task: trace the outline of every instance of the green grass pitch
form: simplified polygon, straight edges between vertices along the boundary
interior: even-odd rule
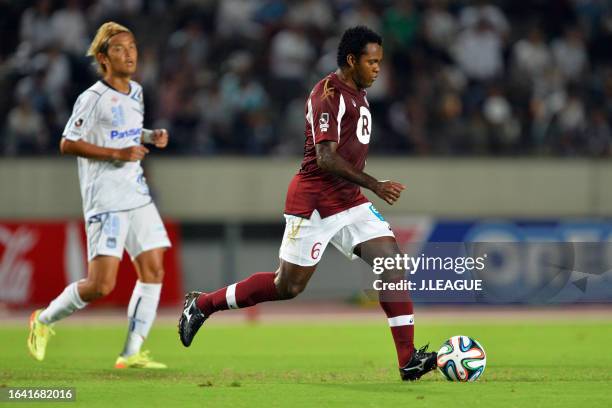
[[[389,329],[382,323],[345,324],[341,323],[232,325],[214,324],[203,327],[190,348],[186,349],[179,343],[175,327],[161,323],[154,328],[146,346],[157,360],[167,363],[170,368],[162,371],[116,370],[111,368],[125,337],[124,325],[92,325],[58,324],[44,362],[36,362],[28,354],[25,342],[27,331],[25,327],[4,324],[0,329],[0,386],[76,387],[77,403],[62,403],[61,406],[113,407],[128,406],[157,407],[377,407],[441,407],[445,406],[520,407],[612,407],[612,325],[608,322],[562,322],[418,324],[416,346],[429,341],[436,348],[451,335],[464,334],[478,339],[487,351],[488,364],[482,378],[476,383],[448,383],[437,370],[415,383],[402,383],[397,372],[395,354]],[[41,406],[40,403],[9,403],[10,406]]]

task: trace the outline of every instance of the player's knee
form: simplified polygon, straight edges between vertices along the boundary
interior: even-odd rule
[[[284,274],[281,273],[276,276],[275,283],[279,299],[284,300],[295,298],[297,296],[305,289],[306,283],[292,280],[287,278],[288,277]]]
[[[285,299],[292,299],[296,297],[302,292],[303,292],[306,286],[306,284],[298,283],[290,283],[286,288],[285,295]]]
[[[279,298],[283,300],[295,298],[306,288],[307,284],[314,269],[310,270],[292,269],[288,267],[288,264],[283,264],[281,261],[281,265],[276,273],[275,284]]]
[[[115,282],[105,281],[107,282],[99,282],[95,284],[93,294],[93,298],[96,299],[104,297],[110,294],[113,290],[115,286]]]
[[[164,275],[164,270],[162,265],[150,267],[143,271],[142,278],[143,283],[162,283]]]

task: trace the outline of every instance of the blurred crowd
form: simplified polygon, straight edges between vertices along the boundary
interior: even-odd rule
[[[304,136],[304,105],[309,90],[323,76],[336,69],[336,48],[343,29],[363,23],[383,35],[385,55],[381,75],[368,94],[375,126],[370,151],[382,154],[434,156],[538,155],[608,157],[612,141],[612,54],[607,48],[612,42],[612,5],[606,0],[517,0],[495,1],[425,0],[181,0],[68,0],[0,1],[0,154],[11,155],[57,154],[58,143],[76,97],[97,79],[91,61],[83,56],[99,24],[110,19],[130,27],[136,35],[139,48],[138,81],[144,85],[146,109],[145,127],[168,128],[172,137],[169,149],[176,155],[294,155],[302,152]]]

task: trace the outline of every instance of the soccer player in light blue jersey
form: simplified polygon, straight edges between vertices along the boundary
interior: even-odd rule
[[[129,29],[114,22],[107,22],[99,28],[87,54],[95,59],[101,79],[80,95],[64,131],[60,147],[62,154],[77,155],[79,177],[88,243],[88,278],[70,284],[44,309],[34,311],[30,319],[30,333],[28,339],[28,347],[33,357],[40,361],[44,359],[48,339],[53,332],[52,325],[95,300],[108,295],[115,286],[119,265],[125,247],[131,257],[138,277],[128,308],[128,333],[124,349],[116,361],[115,368],[166,368],[164,364],[154,361],[141,347],[149,332],[155,318],[164,276],[163,261],[164,251],[171,245],[160,216],[152,200],[140,162],[149,151],[143,144],[151,144],[158,148],[166,148],[169,134],[163,129],[151,130],[143,129],[144,108],[142,87],[130,79],[136,73],[138,54],[135,38]]]

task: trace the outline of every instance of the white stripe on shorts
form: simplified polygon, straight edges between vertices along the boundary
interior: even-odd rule
[[[399,315],[401,316],[391,317],[393,318],[388,318],[389,326],[392,327],[411,325],[414,325],[414,315]]]
[[[236,302],[236,298],[235,294],[236,288],[236,283],[233,284],[227,287],[226,292],[226,301],[229,308],[230,309],[238,309],[239,307]]]

